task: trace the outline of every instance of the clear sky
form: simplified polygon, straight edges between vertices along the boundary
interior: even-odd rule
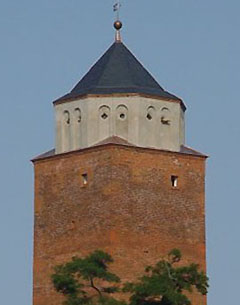
[[[209,305],[235,305],[239,303],[240,265],[239,221],[240,209],[239,192],[240,188],[239,169],[240,144],[239,139],[240,128],[239,123],[240,101],[239,93],[240,71],[240,35],[239,0],[122,0],[122,20],[124,24],[122,35],[125,43],[165,89],[183,98],[188,107],[187,116],[187,144],[211,156],[207,168],[206,191],[208,273],[211,280],[209,299]],[[22,305],[31,304],[32,292],[33,195],[33,170],[29,159],[52,148],[54,144],[54,121],[52,101],[69,91],[113,41],[114,33],[112,26],[113,20],[112,6],[115,0],[0,0],[0,87],[1,115],[0,126],[1,144],[0,163],[1,195],[0,218],[0,281],[1,305]]]

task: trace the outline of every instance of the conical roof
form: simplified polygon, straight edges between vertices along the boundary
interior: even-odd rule
[[[181,99],[165,91],[151,75],[128,49],[122,42],[115,42],[95,64],[89,71],[72,90],[72,91],[59,99],[57,101],[76,98],[83,95],[92,94],[100,95],[122,93],[136,93],[153,95],[169,99],[181,100]]]

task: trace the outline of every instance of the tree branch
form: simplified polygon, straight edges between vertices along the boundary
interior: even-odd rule
[[[174,278],[171,274],[170,270],[166,261],[163,261],[167,270],[169,278],[175,282],[176,282],[176,278]]]
[[[90,278],[91,287],[97,291],[100,296],[102,296],[102,294],[99,288],[98,288],[94,285],[93,278]]]

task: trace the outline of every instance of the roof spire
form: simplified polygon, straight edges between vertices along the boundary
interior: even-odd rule
[[[116,22],[115,20],[114,26],[116,30],[115,39],[116,42],[119,43],[123,40],[121,40],[121,35],[120,30],[122,27],[122,22],[118,20]]]
[[[119,19],[119,14],[121,6],[120,0],[118,0],[117,3],[115,3],[113,7],[113,11],[116,12],[116,21],[114,22],[114,26],[116,30],[115,39],[115,40],[117,43],[121,42],[121,36],[120,31],[122,27],[122,23]]]

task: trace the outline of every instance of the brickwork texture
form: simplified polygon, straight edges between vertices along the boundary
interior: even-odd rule
[[[182,251],[184,258],[184,263],[197,262],[205,271],[205,211],[204,204],[205,190],[205,157],[163,151],[115,145],[104,145],[102,146],[69,153],[34,161],[35,175],[35,218],[34,241],[34,305],[62,305],[62,298],[54,290],[50,279],[54,266],[70,260],[74,256],[84,256],[97,249],[101,249],[110,253],[115,260],[111,268],[121,277],[123,281],[132,280],[142,275],[146,265],[154,264],[172,248],[178,248]],[[194,305],[206,305],[206,298],[194,293],[192,300]],[[178,187],[172,186],[171,176],[178,176]]]

